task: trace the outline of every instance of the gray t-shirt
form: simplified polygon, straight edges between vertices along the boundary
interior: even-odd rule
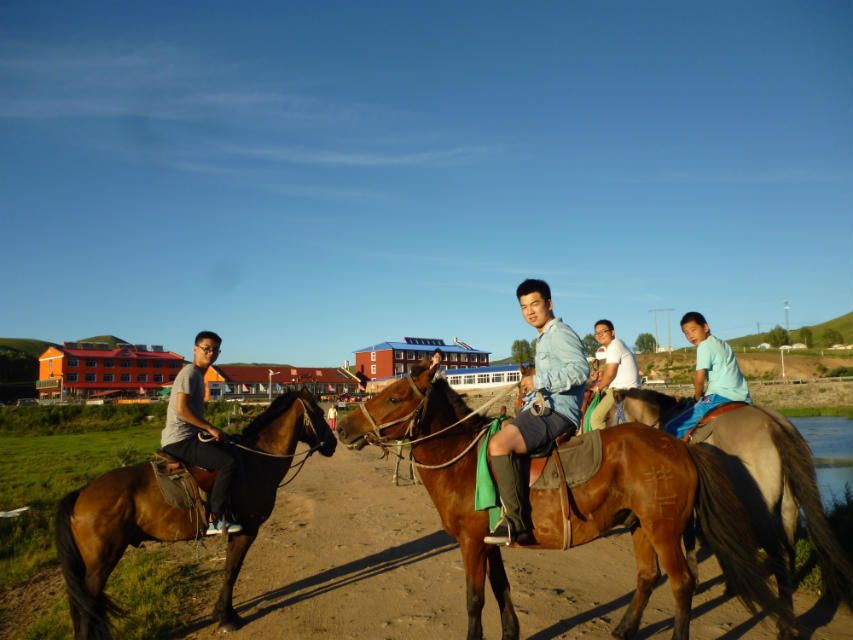
[[[200,370],[192,364],[185,365],[176,378],[171,389],[171,393],[167,410],[166,423],[161,435],[161,446],[172,444],[197,435],[201,430],[184,421],[177,413],[177,393],[186,393],[189,397],[188,402],[189,408],[196,417],[203,418],[205,409],[204,402],[204,380]]]

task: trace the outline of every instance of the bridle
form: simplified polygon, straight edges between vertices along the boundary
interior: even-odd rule
[[[371,426],[373,439],[367,438],[371,444],[379,444],[387,440],[383,433],[384,430],[408,420],[409,421],[404,438],[408,438],[413,435],[416,426],[420,418],[420,413],[427,401],[428,397],[415,383],[411,375],[405,377],[412,389],[420,399],[417,405],[412,411],[400,418],[379,424],[373,419],[366,407],[366,402],[360,403],[359,407],[365,417]]]
[[[252,447],[243,444],[233,440],[227,440],[228,443],[238,448],[242,449],[251,453],[279,459],[294,459],[302,457],[306,459],[324,446],[326,440],[321,440],[311,417],[309,408],[301,397],[296,397],[297,401],[302,405],[303,411],[303,424],[306,429],[313,433],[316,444],[310,447],[308,450],[291,454],[274,454]],[[203,442],[211,442],[213,438],[199,432],[198,439]]]
[[[420,390],[410,375],[405,377],[420,398],[418,405],[409,413],[400,418],[380,424],[377,424],[366,408],[366,403],[361,403],[359,407],[373,429],[371,433],[364,434],[365,439],[369,444],[377,446],[384,450],[383,456],[387,456],[391,449],[402,444],[411,446],[439,436],[461,424],[490,406],[513,392],[517,385],[514,383],[506,386],[503,391],[467,415],[453,423],[437,431],[422,437],[411,439],[411,436],[416,435],[416,431],[424,405],[428,402],[429,396]],[[458,454],[450,460],[443,463],[432,465],[424,464],[412,459],[411,463],[417,467],[427,469],[440,469],[448,467],[464,457],[488,431],[490,427],[482,427],[474,436],[470,443]],[[383,430],[409,420],[404,437],[392,440],[382,434]]]

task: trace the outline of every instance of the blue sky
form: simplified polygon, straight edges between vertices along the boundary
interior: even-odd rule
[[[783,300],[790,300],[790,328],[824,321],[853,309],[853,6],[850,2],[650,3],[351,2],[231,3],[46,3],[5,1],[0,6],[0,265],[5,276],[0,306],[0,336],[69,340],[107,333],[188,354],[195,331],[211,327],[224,337],[222,361],[267,361],[306,365],[339,365],[355,348],[408,335],[463,340],[500,358],[509,355],[512,340],[534,336],[519,314],[514,288],[525,277],[543,277],[552,285],[556,312],[583,336],[601,316],[610,318],[626,343],[655,328],[649,310],[671,308],[673,345],[686,346],[676,322],[688,309],[704,311],[715,333],[726,339],[784,323]],[[658,313],[659,336],[666,342],[666,313]]]

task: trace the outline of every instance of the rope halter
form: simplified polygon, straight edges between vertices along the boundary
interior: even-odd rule
[[[359,408],[369,423],[372,429],[372,434],[367,434],[373,436],[371,443],[378,443],[386,439],[382,432],[384,430],[408,420],[409,422],[404,437],[410,436],[413,432],[418,420],[420,411],[426,403],[427,397],[425,393],[419,389],[410,375],[404,377],[409,383],[414,392],[420,399],[417,405],[411,412],[400,418],[379,424],[378,425],[366,407],[366,402],[360,403]],[[371,441],[370,437],[367,441]]]

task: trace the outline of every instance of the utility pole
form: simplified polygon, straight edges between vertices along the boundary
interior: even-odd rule
[[[675,310],[671,308],[650,309],[649,311],[653,316],[655,334],[655,339],[656,345],[655,352],[657,352],[660,345],[658,335],[657,312],[667,312],[667,334],[668,342],[667,347],[671,353],[671,349],[670,312]]]
[[[789,304],[788,300],[784,300],[783,306],[784,310],[785,318],[785,328],[787,333],[789,333]]]
[[[271,404],[272,398],[272,379],[273,375],[278,375],[280,372],[270,369],[268,370],[269,378],[268,391],[269,401]]]

